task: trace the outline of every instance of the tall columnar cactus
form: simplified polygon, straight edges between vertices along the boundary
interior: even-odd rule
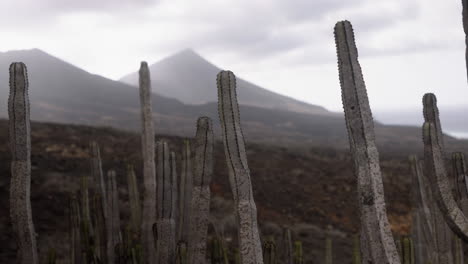
[[[462,15],[463,27],[465,34],[465,43],[466,49],[465,54],[465,58],[467,66],[467,71],[468,69],[468,0],[462,0]]]
[[[276,264],[277,262],[277,251],[276,244],[274,238],[275,237],[270,237],[264,242],[263,247],[263,254],[264,264]]]
[[[361,264],[361,258],[360,243],[359,234],[357,234],[353,236],[353,246],[352,259],[352,263],[355,264]]]
[[[108,219],[109,219],[107,227],[107,258],[109,263],[115,263],[117,257],[115,253],[115,249],[117,245],[122,243],[122,240],[120,228],[120,215],[119,204],[118,191],[115,171],[110,170],[108,173],[107,186],[107,199],[108,203],[107,214]]]
[[[361,68],[358,61],[358,53],[354,38],[352,26],[349,21],[341,21],[335,25],[335,38],[338,57],[339,74],[342,93],[342,97],[351,151],[354,161],[354,169],[358,184],[358,198],[361,215],[361,250],[363,263],[399,263],[398,253],[391,232],[386,212],[382,179],[379,162],[379,156],[375,142],[375,137],[373,121]]]
[[[285,228],[283,232],[283,243],[282,247],[283,255],[283,263],[289,264],[293,264],[293,246],[292,241],[291,232],[289,228]]]
[[[228,264],[229,262],[228,258],[227,257],[227,249],[224,245],[223,240],[219,237],[217,236],[212,239],[211,244],[211,250],[210,254],[211,260],[211,264]]]
[[[99,193],[102,200],[101,202],[102,204],[102,208],[106,209],[107,208],[106,195],[106,186],[102,168],[102,163],[101,159],[99,146],[97,142],[93,141],[90,143],[91,155],[91,167],[92,177],[95,183],[95,193]],[[104,210],[104,216],[106,216],[106,212]]]
[[[158,141],[156,145],[157,155],[157,202],[157,214],[156,229],[157,239],[156,243],[157,259],[156,263],[170,263],[174,260],[175,252],[175,222],[174,218],[176,207],[175,200],[176,202],[176,193],[173,188],[176,183],[173,182],[173,177],[171,174],[169,149],[167,143],[163,141]]]
[[[175,264],[186,264],[188,263],[187,258],[188,260],[187,253],[187,244],[184,242],[178,242],[176,248],[176,259]]]
[[[424,112],[425,122],[423,126],[423,132],[424,150],[426,175],[430,178],[433,193],[437,202],[439,208],[448,225],[454,233],[466,242],[468,242],[468,220],[457,204],[452,193],[450,182],[448,178],[444,162],[444,154],[442,138],[442,132],[440,122],[438,116],[438,111],[435,94],[426,94],[423,99],[424,107]]]
[[[188,235],[190,227],[190,215],[193,186],[192,164],[191,157],[192,159],[190,142],[187,138],[184,142],[182,153],[182,165],[180,178],[179,191],[178,201],[179,205],[178,220],[178,234],[177,236],[179,241],[188,241]]]
[[[93,215],[94,235],[95,250],[97,258],[101,260],[102,263],[108,263],[107,258],[106,227],[104,213],[104,208],[102,208],[102,202],[103,200],[100,193],[96,193],[94,197],[93,202],[93,207],[94,211]]]
[[[466,168],[466,164],[464,154],[460,152],[452,153],[452,161],[454,172],[456,179],[456,191],[457,195],[456,200],[459,206],[465,215],[468,215],[468,174]]]
[[[401,247],[402,245],[402,264],[413,264],[415,263],[414,256],[413,242],[412,242],[411,238],[406,237],[402,239]]]
[[[466,170],[466,166],[464,154],[460,152],[452,153],[452,163],[453,167],[454,175],[456,179],[456,200],[458,205],[464,214],[467,215],[468,213],[468,175]],[[456,264],[460,263],[464,263],[464,255],[463,253],[466,246],[461,242],[459,238],[454,238],[454,258]]]
[[[294,264],[302,264],[304,263],[303,256],[303,251],[302,242],[300,241],[295,241],[294,244]]]
[[[263,263],[262,250],[258,229],[257,216],[257,209],[254,201],[250,175],[250,171],[248,166],[244,140],[241,127],[239,109],[236,92],[236,78],[232,72],[228,71],[221,71],[217,76],[218,98],[218,111],[222,128],[224,146],[226,158],[228,166],[230,183],[235,203],[238,223],[239,224],[238,233],[241,261],[244,264],[248,264],[253,263],[258,264]]]
[[[434,213],[433,201],[431,193],[428,189],[427,181],[423,175],[419,160],[416,156],[411,156],[409,157],[412,173],[412,232],[416,263],[421,264],[425,264],[429,262],[435,263],[436,255],[436,239],[434,229],[433,213]]]
[[[136,176],[134,170],[133,165],[127,163],[127,177],[128,189],[130,209],[130,225],[131,229],[132,239],[133,240],[139,237],[140,233],[141,219],[141,214],[140,195],[138,190],[138,186]]]
[[[143,192],[144,196],[142,212],[141,239],[143,247],[143,256],[145,264],[152,264],[155,260],[155,244],[152,233],[152,227],[156,220],[156,187],[155,164],[155,145],[153,121],[152,114],[151,91],[150,73],[146,62],[142,62],[139,72],[139,78],[140,100],[141,107],[142,133],[141,141],[142,145],[143,169],[144,187]]]
[[[82,210],[81,214],[83,237],[87,250],[89,250],[89,245],[90,240],[93,235],[93,229],[91,219],[91,215],[89,195],[89,186],[88,177],[86,174],[82,174],[84,175],[81,175],[80,184],[81,206],[81,210]]]
[[[210,200],[211,198],[210,185],[213,173],[213,148],[214,142],[212,120],[207,117],[200,117],[197,121],[197,129],[194,146],[195,152],[194,162],[193,189],[190,214],[190,224],[188,246],[189,263],[196,264],[202,264],[206,263],[206,250],[209,220]]]
[[[80,226],[81,220],[80,206],[75,194],[70,197],[69,204],[69,216],[70,238],[70,264],[81,264],[84,259],[82,258],[81,237],[81,230]]]
[[[332,264],[333,262],[333,246],[332,241],[330,237],[327,237],[325,240],[325,264]]]
[[[11,154],[12,159],[11,166],[10,199],[10,214],[14,232],[18,247],[17,258],[17,263],[26,264],[34,264],[38,263],[38,257],[36,240],[36,236],[33,224],[30,197],[31,175],[31,158],[30,111],[29,105],[27,69],[24,63],[19,62],[10,64],[10,93],[8,101],[9,127],[9,134]]]
[[[170,153],[170,171],[172,179],[172,191],[174,196],[173,197],[173,201],[172,201],[174,209],[174,214],[173,216],[175,223],[176,228],[177,228],[178,216],[178,197],[178,182],[177,165],[177,161],[176,154],[173,150]],[[176,240],[177,238],[177,230],[176,230],[175,237]]]

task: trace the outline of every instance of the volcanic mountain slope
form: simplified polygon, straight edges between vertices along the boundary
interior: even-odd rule
[[[121,129],[136,131],[140,129],[140,111],[138,90],[131,86],[89,73],[40,50],[35,49],[0,53],[0,98],[0,117],[7,117],[8,81],[8,67],[12,61],[24,61],[28,68],[30,88],[31,115],[33,120],[100,126],[109,126]],[[249,141],[266,142],[286,146],[294,145],[307,146],[317,145],[344,148],[348,146],[348,142],[343,115],[308,114],[241,104],[240,109],[244,135]],[[176,100],[153,93],[153,108],[156,133],[184,136],[192,135],[195,122],[199,116],[207,116],[213,118],[215,131],[219,132],[220,127],[216,102],[199,105],[188,105]],[[379,146],[385,147],[387,151],[398,151],[405,150],[418,151],[422,150],[421,129],[416,127],[386,126],[376,123],[376,135]],[[466,141],[458,141],[449,137],[446,142],[455,146],[467,146]],[[239,89],[237,93],[240,98],[249,97],[249,90]],[[216,73],[213,73],[212,82],[214,87]],[[159,86],[154,83],[153,88]]]
[[[217,92],[215,79],[217,74],[221,69],[211,63],[191,49],[186,49],[151,65],[150,68],[152,75],[153,88],[161,95],[180,100],[182,102],[188,104],[203,104],[217,101]],[[295,112],[333,116],[339,115],[338,113],[330,112],[322,107],[305,103],[267,90],[237,77],[238,100],[240,104],[270,109],[277,109]],[[137,73],[131,73],[121,78],[121,81],[134,86],[138,85],[138,77]]]

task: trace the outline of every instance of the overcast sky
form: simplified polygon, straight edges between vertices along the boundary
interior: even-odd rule
[[[461,17],[461,0],[210,0],[22,0],[8,1],[0,1],[0,51],[19,49],[39,48],[93,73],[116,79],[138,69],[141,59],[153,63],[184,48],[192,48],[210,61],[222,68],[234,71],[236,75],[271,90],[311,103],[321,105],[331,110],[342,110],[333,33],[335,21],[347,19],[353,23],[362,66],[372,109],[378,110],[402,108],[420,108],[422,95],[426,92],[434,92],[438,97],[439,105],[448,107],[468,104],[468,91],[464,56],[465,48]]]

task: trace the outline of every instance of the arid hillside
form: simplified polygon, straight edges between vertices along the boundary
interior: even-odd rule
[[[331,236],[334,242],[334,254],[337,263],[351,263],[352,236],[358,229],[358,218],[355,182],[351,160],[348,150],[304,146],[300,149],[246,142],[246,146],[253,183],[254,196],[257,204],[260,224],[264,235],[275,234],[280,235],[282,226],[292,227],[294,239],[304,240],[306,258],[311,264],[323,259],[325,235]],[[112,169],[116,170],[119,189],[123,222],[128,220],[128,195],[126,187],[125,163],[129,162],[135,165],[138,181],[142,183],[140,140],[139,134],[119,131],[114,129],[44,123],[32,123],[32,185],[31,189],[33,216],[39,243],[41,256],[44,256],[48,248],[54,248],[58,251],[60,258],[66,257],[68,240],[68,196],[79,188],[79,176],[90,173],[88,145],[91,140],[95,140],[100,144],[104,170]],[[410,222],[409,210],[410,176],[409,165],[406,158],[409,153],[387,153],[383,147],[380,154],[390,221],[396,234],[408,233]],[[0,263],[11,263],[15,254],[15,243],[12,236],[9,214],[9,169],[10,155],[8,147],[8,129],[6,120],[0,120],[0,149],[1,170],[0,187]],[[214,195],[212,203],[212,212],[215,224],[225,223],[228,234],[235,238],[233,226],[229,221],[232,217],[230,191],[223,147],[220,141],[215,144],[215,174],[211,188]],[[183,138],[170,136],[157,136],[157,140],[164,139],[168,141],[171,149],[177,153],[181,152]]]

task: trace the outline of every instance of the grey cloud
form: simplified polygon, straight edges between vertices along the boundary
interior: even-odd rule
[[[316,20],[323,18],[326,15],[331,12],[334,12],[351,7],[352,6],[357,6],[362,4],[365,0],[345,0],[347,1],[339,0],[290,0],[288,1],[277,1],[276,5],[279,15],[285,16],[293,21]]]

